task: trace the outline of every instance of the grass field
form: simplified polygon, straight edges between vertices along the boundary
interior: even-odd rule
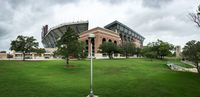
[[[200,97],[200,75],[198,74],[186,72],[177,72],[169,70],[166,65],[167,61],[156,60],[152,61],[145,59],[121,59],[119,60],[94,60],[94,93],[100,97]],[[0,97],[86,97],[89,93],[89,80],[90,68],[89,61],[70,61],[70,65],[71,64],[77,67],[73,68],[64,68],[64,61],[59,60],[55,61],[38,61],[34,62],[26,61],[28,62],[16,61],[0,61]]]

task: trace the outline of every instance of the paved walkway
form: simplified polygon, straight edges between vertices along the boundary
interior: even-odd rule
[[[180,61],[183,63],[190,65],[194,67],[197,67],[193,64],[194,63],[186,60],[184,61]]]

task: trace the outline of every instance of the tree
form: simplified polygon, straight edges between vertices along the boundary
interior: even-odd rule
[[[109,56],[109,60],[110,59],[114,58],[112,56],[112,54],[117,53],[118,53],[119,50],[118,49],[117,45],[111,42],[105,42],[101,44],[99,48],[100,49],[102,50],[100,52],[104,53],[108,53],[106,54]]]
[[[146,52],[143,51],[143,53],[146,53],[152,52],[149,54],[152,54],[156,57],[154,58],[158,58],[163,59],[164,57],[165,56],[170,55],[172,50],[174,50],[174,46],[171,44],[167,42],[165,42],[161,40],[157,40],[156,42],[152,42],[147,45],[146,49],[148,49],[148,51]],[[145,55],[147,54],[143,54]]]
[[[137,51],[134,50],[136,50],[135,46],[136,45],[130,42],[124,42],[119,46],[120,48],[121,55],[122,54],[126,56],[126,58],[127,58],[132,55],[135,55],[133,54]]]
[[[78,57],[77,55],[78,59],[85,58],[86,58],[88,53],[85,51],[86,43],[82,41],[79,41],[78,53]]]
[[[58,48],[56,52],[57,54],[62,56],[66,61],[66,65],[68,66],[69,62],[69,56],[75,56],[79,53],[80,47],[80,42],[78,40],[79,36],[77,32],[76,34],[75,32],[72,28],[68,27],[66,32],[64,34],[59,40],[58,38],[57,45]]]
[[[200,15],[199,17],[200,13],[200,6],[199,4],[197,11],[197,13],[189,13],[189,14],[191,21],[192,21],[197,24],[198,27],[200,27]]]
[[[183,49],[182,55],[183,54],[185,58],[193,62],[194,62],[195,65],[199,73],[200,73],[200,68],[199,64],[200,60],[200,41],[190,40],[192,41],[187,42]]]
[[[169,42],[158,41],[160,42],[159,49],[159,54],[161,59],[165,58],[163,57],[171,54],[172,54],[171,51],[172,49],[173,51],[174,47],[173,45],[168,43]]]
[[[25,61],[25,55],[26,53],[30,53],[30,52],[34,51],[35,48],[38,48],[38,42],[36,42],[36,40],[32,35],[31,37],[19,35],[16,39],[16,40],[11,41],[11,45],[10,50],[14,50],[18,52],[22,52],[23,54],[23,61]]]
[[[137,57],[141,56],[141,53],[142,49],[137,47],[136,49],[135,47],[135,53],[137,56]]]
[[[141,52],[141,54],[145,57],[146,57],[151,59],[151,62],[153,58],[156,58],[157,56],[157,52],[152,50],[152,48],[148,46],[144,46],[144,47]]]

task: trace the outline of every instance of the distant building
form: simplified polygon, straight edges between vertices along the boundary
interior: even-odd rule
[[[181,46],[176,46],[175,50],[176,48],[176,57],[181,57]]]
[[[5,52],[0,52],[0,59],[7,59],[7,53]]]
[[[66,23],[50,28],[48,31],[48,27],[46,24],[42,29],[42,34],[41,39],[42,37],[42,42],[45,48],[51,48],[54,50],[56,50],[56,42],[66,31],[68,27],[71,27],[77,33],[78,33],[80,38],[79,39],[87,44],[85,49],[84,51],[88,53],[89,56],[90,50],[90,42],[88,39],[88,37],[89,33],[93,33],[96,36],[94,40],[92,40],[93,45],[92,50],[96,58],[100,58],[107,57],[105,54],[101,54],[99,51],[99,46],[104,42],[112,42],[118,45],[124,42],[128,41],[133,43],[137,46],[135,47],[142,48],[143,46],[143,42],[145,38],[141,35],[127,26],[117,21],[115,21],[105,26],[104,28],[98,27],[93,28],[88,30],[88,26],[89,22],[87,21],[82,21],[78,22]],[[115,54],[114,58],[115,57],[120,57],[120,56]]]
[[[45,48],[46,52],[47,53],[43,53],[39,54],[34,52],[26,53],[25,56],[26,59],[37,59],[35,60],[40,59],[52,59],[53,57],[53,52],[48,52],[49,48]],[[12,59],[21,60],[23,59],[23,53],[19,52],[12,51]]]

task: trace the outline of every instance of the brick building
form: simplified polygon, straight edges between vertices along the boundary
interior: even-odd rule
[[[92,49],[94,56],[98,58],[103,57],[103,56],[99,51],[99,46],[104,42],[112,42],[116,44],[120,44],[121,42],[121,40],[118,33],[114,32],[111,30],[110,30],[103,28],[98,27],[82,32],[79,37],[80,37],[80,40],[85,42],[86,44],[86,51],[88,54],[88,56],[91,50],[91,45],[89,45],[92,41],[93,46]],[[91,33],[95,34],[95,38],[94,39],[90,41],[88,39],[88,35]]]

